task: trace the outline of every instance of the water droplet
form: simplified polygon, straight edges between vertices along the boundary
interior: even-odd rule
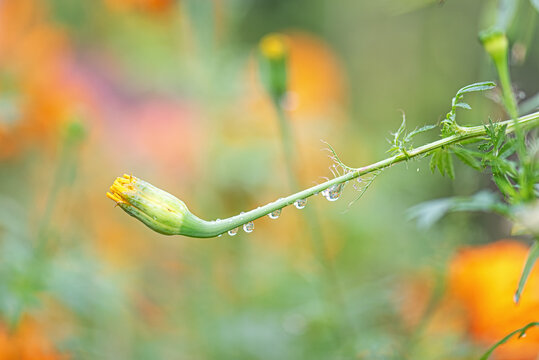
[[[243,230],[247,233],[251,233],[254,229],[254,224],[251,220],[251,222],[249,222],[243,225]]]
[[[222,237],[223,234],[219,234],[218,237]]]
[[[323,196],[329,201],[335,201],[339,198],[341,193],[344,186],[344,184],[335,184],[337,185],[333,185],[322,192]]]
[[[294,202],[294,206],[299,209],[303,209],[306,205],[307,201],[307,199],[299,199]]]
[[[236,228],[229,230],[228,233],[230,236],[235,236],[237,234],[238,230],[238,228]]]
[[[268,213],[269,218],[273,219],[277,219],[280,215],[281,213],[281,209],[278,209],[274,211],[269,214]]]

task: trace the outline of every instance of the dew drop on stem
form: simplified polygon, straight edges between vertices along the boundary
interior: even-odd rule
[[[238,228],[235,228],[230,230],[229,229],[228,234],[231,236],[235,236],[238,232]]]
[[[279,217],[281,213],[281,209],[278,209],[274,211],[269,214],[268,215],[270,219],[275,219],[279,218]]]
[[[294,206],[299,209],[303,209],[306,205],[307,201],[307,199],[299,199],[294,202]]]
[[[254,229],[254,224],[251,220],[251,222],[249,222],[243,225],[243,230],[247,233],[251,233]]]
[[[344,184],[336,184],[326,189],[322,192],[323,196],[329,201],[337,201],[340,196],[344,186]]]

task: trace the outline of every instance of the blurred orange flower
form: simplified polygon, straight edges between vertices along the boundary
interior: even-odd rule
[[[539,320],[539,268],[535,267],[531,273],[519,304],[513,303],[513,298],[528,251],[526,246],[518,242],[510,240],[505,240],[482,246],[466,248],[460,251],[451,263],[449,277],[449,295],[457,300],[467,317],[470,333],[475,340],[487,345],[493,344],[509,333],[531,322]],[[521,360],[530,359],[536,359],[539,354],[539,329],[531,328],[525,338],[513,339],[499,348],[493,355],[493,359]]]
[[[305,118],[312,117],[318,114],[328,115],[340,108],[341,110],[346,101],[347,89],[343,67],[338,58],[331,48],[320,39],[304,33],[292,33],[289,38],[291,42],[290,51],[290,81],[289,88],[291,99],[288,105],[292,115]]]
[[[321,39],[314,35],[302,32],[292,32],[286,34],[286,42],[289,53],[288,72],[288,92],[285,106],[291,116],[296,120],[311,120],[315,118],[321,118],[332,115],[343,110],[346,101],[347,89],[344,70],[337,56],[329,46]],[[260,113],[262,109],[273,114],[272,106],[260,83],[257,64],[253,61],[249,68],[249,77],[248,92],[250,96],[246,97],[249,104],[255,108],[252,113]],[[343,118],[340,117],[330,119],[333,126],[335,121]]]
[[[69,359],[69,355],[58,352],[38,324],[27,318],[20,323],[15,332],[11,333],[4,327],[0,326],[0,358],[4,360],[48,360]]]
[[[155,14],[164,13],[169,10],[174,6],[175,0],[105,0],[105,3],[110,9],[118,11],[127,11],[134,10],[143,11]]]
[[[310,184],[313,178],[328,174],[329,160],[321,150],[324,146],[319,139],[323,139],[332,142],[342,138],[346,117],[346,109],[348,89],[345,70],[338,56],[325,41],[315,35],[304,32],[293,31],[283,33],[289,54],[288,61],[288,89],[284,102],[284,107],[290,119],[298,156],[296,167],[301,178]],[[254,126],[253,132],[259,131],[262,137],[275,137],[280,145],[277,116],[269,96],[264,89],[259,74],[258,62],[253,58],[248,67],[245,93],[242,104],[235,109],[244,116],[234,116],[241,124],[231,123],[230,129],[243,128],[247,126]],[[248,114],[247,120],[244,114]]]
[[[12,155],[29,143],[45,141],[50,135],[58,132],[58,124],[65,120],[70,112],[71,95],[62,82],[62,66],[68,50],[67,40],[62,31],[48,22],[43,2],[31,0],[0,1],[0,92],[5,103],[0,112],[0,158]],[[11,111],[2,111],[8,107]]]

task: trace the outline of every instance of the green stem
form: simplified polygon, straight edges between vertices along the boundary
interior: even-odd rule
[[[442,147],[472,139],[482,137],[486,135],[486,130],[485,126],[475,126],[473,127],[462,127],[462,132],[407,151],[407,155],[402,153],[363,167],[357,168],[350,171],[343,175],[277,200],[253,210],[226,219],[214,221],[197,220],[199,226],[190,227],[189,231],[181,231],[181,235],[204,238],[213,237],[269,214],[274,211],[292,205],[295,201],[313,196],[334,185],[344,183],[362,176],[371,173],[384,169],[398,163],[430,153],[432,151]],[[507,133],[515,132],[517,128],[521,129],[535,127],[539,125],[539,111],[531,114],[523,116],[514,120],[509,120],[497,123],[500,125],[507,125]]]
[[[502,57],[495,57],[494,59],[501,85],[504,101],[504,103],[508,113],[514,121],[515,130],[514,130],[517,140],[517,152],[523,164],[528,162],[528,158],[525,145],[525,138],[522,129],[521,130],[517,121],[518,115],[518,109],[515,97],[512,89],[508,64],[507,53]],[[519,182],[522,186],[519,191],[521,198],[526,199],[529,197],[527,182],[528,183],[525,172],[521,171],[519,174]]]
[[[513,93],[512,88],[509,71],[508,69],[507,60],[496,61],[497,72],[498,72],[504,100],[505,105],[510,116],[515,119],[518,117],[518,110],[515,97]]]
[[[299,185],[297,180],[294,174],[295,173],[294,160],[294,152],[292,146],[293,143],[292,138],[292,131],[288,120],[280,103],[279,98],[273,97],[273,102],[275,110],[276,110],[281,134],[282,146],[284,150],[285,162],[286,164],[289,181],[292,191],[297,191]]]

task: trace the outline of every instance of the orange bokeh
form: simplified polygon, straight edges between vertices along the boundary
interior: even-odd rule
[[[46,143],[49,138],[58,133],[58,126],[68,118],[72,111],[74,100],[67,86],[63,81],[62,66],[69,49],[67,39],[61,29],[47,22],[47,12],[42,2],[31,0],[0,2],[0,85],[0,91],[4,99],[11,99],[18,115],[12,120],[7,118],[5,113],[0,114],[0,159],[13,155],[29,144],[36,143]]]
[[[288,91],[283,104],[292,129],[295,149],[297,154],[295,167],[302,180],[312,186],[312,180],[329,174],[327,152],[320,151],[326,146],[320,142],[321,139],[334,143],[342,140],[343,129],[347,119],[345,115],[348,93],[345,70],[336,53],[318,36],[304,32],[285,32],[288,52]],[[264,138],[271,137],[276,139],[276,145],[281,146],[278,118],[269,97],[261,83],[258,64],[254,56],[249,63],[247,74],[245,95],[236,111],[242,111],[241,119],[249,122],[238,126],[253,126],[253,133],[261,133]]]
[[[342,109],[346,102],[347,92],[344,69],[337,56],[331,48],[322,40],[309,34],[296,32],[289,35],[290,45],[290,53],[289,57],[290,67],[289,91],[291,96],[289,107],[291,115],[299,120],[314,117],[334,114],[338,109]]]
[[[484,344],[490,344],[499,340],[509,333],[539,318],[539,268],[535,267],[531,273],[518,306],[513,301],[513,295],[516,289],[528,251],[525,245],[516,241],[508,240],[503,240],[488,245],[466,248],[460,251],[451,263],[449,277],[449,291],[451,296],[458,300],[467,317],[470,333],[474,339]],[[535,359],[539,353],[539,329],[531,328],[525,338],[513,339],[508,343],[500,347],[496,352],[496,359]]]
[[[129,11],[134,10],[152,13],[157,14],[164,13],[168,11],[173,7],[176,0],[104,0],[105,4],[111,9],[117,11]]]
[[[332,126],[343,118],[341,112],[347,101],[347,88],[344,69],[338,57],[330,47],[321,39],[315,35],[303,32],[292,32],[286,34],[288,53],[288,93],[285,105],[289,115],[296,121],[306,121],[323,118],[337,114],[341,115],[330,120]],[[248,89],[247,103],[253,110],[254,115],[265,114],[265,118],[274,116],[274,112],[269,98],[262,87],[258,73],[258,65],[254,60],[249,65],[247,91]]]
[[[463,340],[469,339],[476,344],[479,352],[484,351],[510,333],[534,321],[539,320],[539,268],[535,267],[530,276],[518,305],[513,302],[513,298],[529,248],[522,243],[512,240],[503,240],[490,244],[463,248],[450,261],[445,294],[431,305],[435,305],[430,314],[425,313],[434,291],[435,285],[432,274],[425,273],[403,278],[396,290],[397,307],[406,328],[413,332],[425,320],[425,330],[430,340],[440,337],[456,335]],[[491,356],[491,360],[536,360],[539,353],[539,328],[531,327],[524,338],[515,336],[495,350]]]
[[[64,360],[69,358],[68,354],[63,354],[57,350],[45,334],[45,330],[38,325],[35,321],[25,318],[18,326],[14,332],[10,332],[4,327],[0,325],[0,358],[4,360]]]

